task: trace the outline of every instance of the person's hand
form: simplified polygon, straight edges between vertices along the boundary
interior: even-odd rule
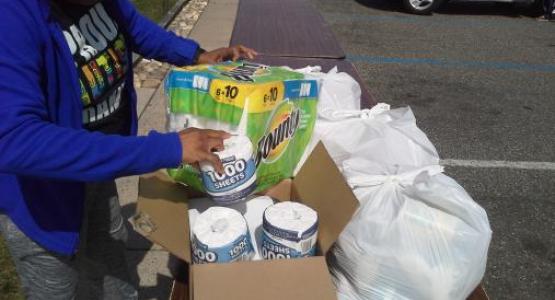
[[[223,173],[223,166],[219,158],[213,151],[220,151],[224,149],[223,141],[231,136],[228,132],[207,129],[189,128],[178,132],[182,147],[182,162],[198,167],[198,163],[202,161],[207,161],[211,163],[219,174]]]
[[[220,48],[212,51],[205,52],[199,55],[197,62],[199,64],[213,64],[228,60],[235,61],[242,58],[253,59],[259,54],[255,50],[245,47],[241,45],[236,45],[236,46]]]

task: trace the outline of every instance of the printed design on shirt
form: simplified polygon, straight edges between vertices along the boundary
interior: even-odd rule
[[[103,101],[96,105],[92,105],[84,108],[83,115],[83,123],[92,123],[103,119],[107,117],[116,111],[120,106],[121,97],[121,93],[123,89],[123,85],[121,85]]]
[[[101,120],[109,116],[120,107],[121,97],[128,65],[124,35],[118,31],[118,26],[107,13],[102,3],[98,3],[92,7],[75,22],[63,31],[66,40],[78,70],[81,92],[81,98],[84,107],[83,114],[83,124],[90,124]]]

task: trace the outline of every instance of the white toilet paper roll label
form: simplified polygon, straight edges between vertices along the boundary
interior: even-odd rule
[[[193,263],[197,264],[208,263],[224,263],[237,261],[248,260],[253,254],[253,249],[249,233],[246,222],[241,214],[233,209],[222,207],[211,207],[202,214],[197,217],[193,230],[192,244],[191,245],[193,253]]]
[[[208,245],[201,243],[196,235],[193,236],[192,244],[193,254],[193,263],[197,264],[208,263],[224,263],[238,261],[249,260],[252,254],[252,244],[250,239],[250,235],[241,236],[234,241],[221,247],[215,248],[210,248]]]
[[[201,162],[201,176],[207,193],[212,196],[213,200],[222,205],[228,205],[243,200],[255,190],[256,186],[256,166],[252,156],[253,152],[252,142],[245,136],[234,136],[224,141],[224,150],[216,153],[220,158],[224,167],[224,171],[221,175],[214,171],[213,166],[206,162]]]
[[[308,207],[299,203],[291,202],[282,202],[268,208],[264,214],[263,224],[262,247],[261,245],[262,255],[265,259],[274,259],[293,258],[311,256],[315,256],[318,228],[318,224],[317,213]]]

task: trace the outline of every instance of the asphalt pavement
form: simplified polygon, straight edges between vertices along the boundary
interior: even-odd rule
[[[527,8],[492,3],[450,2],[431,16],[418,16],[403,13],[400,1],[386,0],[312,0],[315,6],[331,26],[350,60],[355,64],[369,89],[379,101],[398,106],[410,105],[416,115],[419,125],[436,146],[447,167],[446,173],[461,183],[473,197],[488,213],[493,232],[484,284],[491,299],[555,299],[555,23],[537,21]]]

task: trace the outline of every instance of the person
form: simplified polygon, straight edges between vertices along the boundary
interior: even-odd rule
[[[539,21],[549,21],[554,22],[555,20],[555,0],[543,0],[542,2],[538,1],[537,4],[541,4],[542,8],[543,14],[536,19]]]
[[[137,289],[130,281],[125,258],[126,226],[121,214],[114,178],[151,172],[158,169],[210,161],[220,173],[223,165],[212,151],[221,149],[228,133],[213,130],[189,129],[176,133],[151,132],[145,136],[137,136],[136,93],[133,86],[132,50],[145,57],[177,65],[213,63],[229,59],[254,58],[257,52],[241,45],[206,52],[194,41],[166,31],[140,14],[128,0],[0,0],[0,108],[0,232],[7,244],[18,273],[25,296],[30,299],[71,299],[76,298],[137,299]]]
[[[543,4],[544,8],[544,16],[545,20],[551,21],[555,21],[555,0],[544,0]]]

